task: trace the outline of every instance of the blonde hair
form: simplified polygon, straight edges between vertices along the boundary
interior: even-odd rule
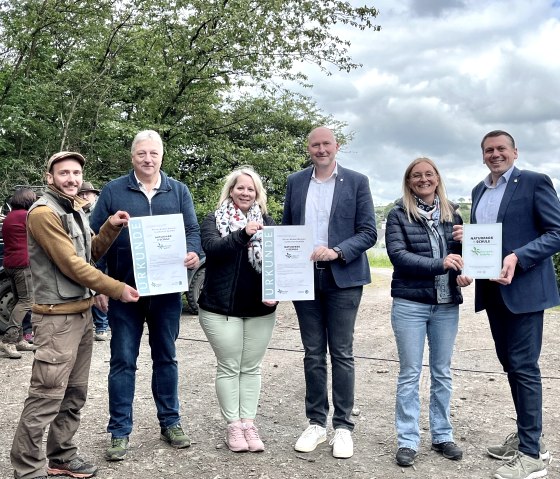
[[[412,161],[404,173],[402,188],[403,188],[403,205],[409,219],[412,223],[413,219],[420,222],[421,217],[417,209],[415,196],[410,187],[409,182],[412,169],[417,165],[421,163],[427,163],[432,167],[438,178],[438,185],[434,193],[439,197],[440,204],[441,218],[442,222],[453,222],[453,217],[454,209],[447,197],[446,190],[443,179],[440,174],[438,169],[433,161],[426,157],[419,157]]]
[[[226,200],[230,195],[231,191],[236,184],[239,177],[243,175],[246,175],[252,178],[255,188],[256,195],[255,202],[259,205],[262,214],[267,214],[267,195],[260,177],[251,166],[246,165],[232,171],[226,178],[220,196],[217,206],[219,208],[225,199]]]

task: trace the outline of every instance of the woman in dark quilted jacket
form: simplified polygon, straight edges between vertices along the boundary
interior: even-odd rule
[[[201,226],[202,246],[206,255],[206,272],[204,285],[199,301],[199,321],[217,357],[216,390],[222,415],[227,422],[225,441],[231,451],[238,452],[259,452],[265,449],[254,422],[257,410],[261,383],[261,364],[273,331],[277,301],[262,301],[262,227],[275,224],[267,213],[266,194],[259,176],[252,168],[243,167],[234,171],[226,178],[216,210],[207,216]]]
[[[454,442],[450,414],[450,402],[452,390],[451,361],[459,320],[459,304],[463,302],[461,292],[456,282],[456,277],[462,268],[461,245],[452,238],[453,225],[462,224],[461,218],[456,211],[457,207],[447,199],[443,180],[434,162],[428,158],[417,158],[406,169],[403,180],[403,196],[388,215],[386,231],[387,252],[394,267],[391,289],[393,299],[391,319],[399,356],[400,370],[397,385],[395,421],[397,432],[398,448],[395,461],[401,466],[411,466],[418,452],[420,441],[419,421],[420,411],[419,388],[425,340],[428,338],[430,377],[431,375],[429,418],[431,437],[431,448],[451,460],[462,459],[462,451]]]

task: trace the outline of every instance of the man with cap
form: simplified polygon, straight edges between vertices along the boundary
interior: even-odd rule
[[[95,188],[91,182],[84,181],[81,186],[79,190],[78,195],[89,203],[89,206],[84,206],[84,210],[88,219],[97,201],[99,194],[99,190]]]
[[[98,468],[79,457],[73,438],[79,426],[80,412],[86,400],[93,341],[91,307],[93,300],[92,289],[124,302],[135,302],[139,298],[137,291],[125,283],[112,279],[93,266],[91,262],[103,255],[129,221],[129,213],[119,210],[105,222],[97,236],[92,233],[82,208],[87,203],[77,195],[82,182],[82,169],[86,161],[80,153],[63,151],[54,155],[48,160],[46,176],[48,187],[44,195],[30,207],[27,224],[29,256],[34,288],[34,303],[32,307],[32,320],[37,348],[32,368],[30,386],[11,449],[11,458],[15,479],[38,479],[53,475],[87,478],[94,476]],[[49,429],[46,443],[47,468],[45,454],[42,449],[43,436],[47,425]]]
[[[97,341],[105,341],[109,338],[107,332],[108,326],[108,321],[106,313],[94,305],[92,308],[92,312],[94,327],[94,339]],[[88,202],[83,208],[88,220],[96,204],[99,194],[99,190],[94,187],[91,182],[84,181],[81,186],[78,193],[79,196]],[[105,260],[101,260],[103,266]],[[104,270],[104,268],[100,266],[100,270]]]

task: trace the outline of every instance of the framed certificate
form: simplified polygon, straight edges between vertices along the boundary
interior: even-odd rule
[[[502,223],[494,223],[492,224],[464,224],[463,229],[462,256],[464,263],[462,274],[475,279],[494,279],[499,278],[502,267]]]
[[[263,256],[262,279],[262,300],[282,301],[291,300],[314,300],[314,263],[310,260],[313,250],[313,237],[311,227],[303,225],[301,226],[264,226],[263,231]]]

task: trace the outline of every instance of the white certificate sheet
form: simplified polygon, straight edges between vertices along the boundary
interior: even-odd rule
[[[186,241],[184,223],[182,214],[162,215],[131,218],[128,225],[133,261],[134,275],[136,283],[136,288],[141,296],[147,296],[186,291],[188,287],[187,268],[183,265],[186,254]]]
[[[314,264],[310,259],[313,249],[313,236],[311,227],[303,225],[301,226],[264,226],[263,231],[263,257],[262,280],[262,300],[282,301],[293,300],[314,300]]]
[[[492,279],[499,278],[502,267],[502,223],[495,223],[493,224],[465,224],[463,229],[462,255],[464,262],[464,266],[462,274],[476,279]]]

